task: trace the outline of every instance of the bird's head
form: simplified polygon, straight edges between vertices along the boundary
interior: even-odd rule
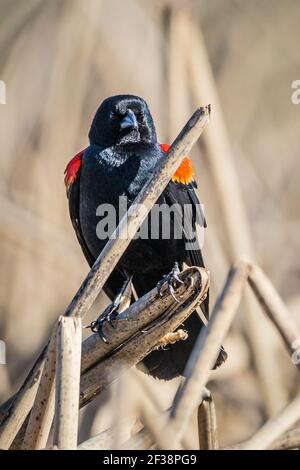
[[[89,133],[90,143],[106,147],[110,147],[114,145],[122,145],[140,143],[148,144],[155,143],[157,139],[153,120],[146,102],[142,99],[136,96],[130,95],[116,95],[108,98],[104,100],[98,109],[93,120]]]

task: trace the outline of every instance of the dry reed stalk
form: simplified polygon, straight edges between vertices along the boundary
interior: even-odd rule
[[[287,344],[289,352],[295,353],[295,348],[291,345],[299,338],[297,328],[293,323],[278,294],[274,295],[273,286],[260,269],[246,261],[240,261],[229,273],[224,288],[213,309],[212,315],[207,327],[201,331],[185,370],[186,381],[178,391],[175,397],[171,417],[174,421],[173,425],[177,428],[177,437],[180,438],[195,407],[199,391],[206,384],[209,374],[210,368],[215,360],[218,348],[231,324],[232,320],[240,302],[245,283],[249,276],[254,290],[259,296],[270,318]],[[285,409],[283,419],[280,414],[278,420],[270,420],[271,424],[269,437],[265,437],[266,432],[262,431],[258,437],[264,436],[267,442],[266,447],[273,441],[267,441],[271,434],[272,429],[275,434],[278,423],[284,426],[282,433],[299,418],[292,417],[292,412],[299,417],[300,413],[299,407],[300,399],[295,399],[295,403],[288,405]],[[254,437],[252,441],[256,444],[258,439]],[[295,419],[289,424],[289,419]],[[249,445],[253,445],[251,439]]]
[[[240,262],[230,271],[222,293],[215,306],[207,328],[202,330],[187,365],[185,372],[187,379],[183,386],[180,387],[174,400],[171,418],[168,421],[163,433],[168,433],[172,432],[172,449],[177,448],[182,437],[187,423],[194,409],[199,402],[199,397],[205,398],[207,392],[204,387],[206,383],[211,368],[218,354],[219,347],[229,327],[238,307],[250,267],[248,263],[244,262]],[[126,445],[136,449],[139,446],[144,449],[153,444],[153,438],[151,439],[144,428],[138,435],[128,441]],[[214,431],[216,425],[212,422],[213,433],[212,440],[214,446],[217,445]],[[198,358],[199,350],[201,354]],[[147,425],[151,427],[151,422]],[[166,445],[166,443],[160,445]]]
[[[174,410],[171,417],[175,422],[169,421],[168,430],[173,429],[174,424],[179,426],[176,438],[184,433],[185,423],[191,415],[197,398],[199,394],[197,387],[205,384],[209,374],[210,366],[214,361],[213,357],[222,341],[237,309],[247,278],[270,319],[287,345],[288,353],[295,354],[294,342],[299,338],[297,326],[292,321],[281,299],[269,280],[257,265],[242,260],[229,274],[224,289],[215,306],[207,330],[203,330],[199,337],[187,366],[186,373],[188,378],[186,382],[178,391],[174,401]],[[209,425],[213,430],[201,436],[202,447],[216,448],[217,444],[214,410],[211,408],[211,417],[207,416],[208,410],[204,410],[206,421],[211,420]],[[144,428],[133,438],[127,442],[128,447],[136,449],[140,446],[144,449],[153,444],[153,440]],[[281,432],[290,426],[288,420],[297,407],[297,402],[291,409],[287,406],[285,427]],[[205,399],[205,393],[202,398]]]
[[[128,373],[124,375],[120,374],[121,376],[117,383],[115,383],[111,394],[112,400],[112,424],[110,428],[92,437],[78,445],[78,450],[97,450],[101,449],[105,450],[112,449],[119,449],[121,445],[128,437],[128,429],[126,429],[128,406],[132,407],[132,402],[135,402],[140,399],[139,389],[136,386],[136,382],[134,385],[134,394],[132,394],[132,379],[135,379],[136,374],[129,370]]]
[[[268,448],[270,449],[277,450],[298,449],[300,448],[300,427],[293,429],[287,431],[275,440],[272,443]]]
[[[294,360],[295,365],[300,369],[300,332],[298,327],[291,316],[286,306],[271,282],[262,270],[256,264],[252,264],[248,280],[258,300],[266,314],[273,323],[284,342],[288,352]]]
[[[92,437],[78,445],[78,450],[106,450],[111,449],[113,441],[114,441],[115,437],[115,430],[114,428],[110,428]],[[127,439],[126,438],[124,434],[124,436],[121,435],[120,438],[123,440]]]
[[[148,412],[151,408],[151,414],[159,413],[160,415],[163,411],[159,401],[146,381],[144,376],[131,369],[118,381],[118,386],[123,391],[117,398],[117,403],[114,409],[116,413],[115,419],[112,427],[92,437],[78,446],[78,450],[97,449],[127,449],[126,444],[128,437],[128,432],[124,432],[124,421],[127,417],[123,415],[123,411],[129,407],[134,410],[136,415],[140,415],[146,403],[148,407]],[[146,436],[146,441],[148,440],[150,447],[154,442],[148,431],[144,429]],[[143,431],[141,422],[134,436],[136,438]],[[116,442],[116,430],[118,435],[118,442]],[[121,413],[118,412],[121,408]],[[132,392],[134,389],[134,395]]]
[[[145,428],[143,428],[135,435],[121,445],[120,450],[146,450],[153,446],[155,442],[152,434]]]
[[[176,434],[179,441],[184,433],[188,422],[194,410],[197,407],[201,393],[206,384],[212,367],[218,355],[219,348],[231,324],[241,300],[243,290],[250,268],[248,263],[241,261],[234,266],[229,272],[223,289],[214,306],[207,328],[201,330],[185,369],[184,374],[187,377],[185,382],[179,389],[174,399],[170,423],[176,430]]]
[[[144,427],[140,430],[122,445],[120,449],[126,450],[130,449],[135,450],[146,450],[155,445],[155,440],[153,435],[149,430]],[[174,436],[174,443],[176,438],[175,435],[175,431],[172,426],[172,424],[169,419],[168,423],[168,433],[172,433],[172,439]],[[208,391],[205,387],[200,395],[199,402],[199,406],[208,394]],[[189,449],[190,447],[188,443],[185,439],[180,440],[184,449]],[[164,412],[165,416],[170,416],[171,408]],[[155,407],[162,413],[161,406],[159,405]],[[147,395],[151,400],[151,395]],[[154,403],[156,405],[156,399]]]
[[[81,367],[82,373],[86,372],[91,366],[112,353],[114,349],[127,341],[130,337],[146,328],[147,325],[158,318],[174,304],[174,299],[166,289],[161,291],[162,297],[158,293],[157,288],[155,288],[139,299],[126,310],[119,314],[113,329],[107,322],[103,326],[103,332],[109,339],[109,343],[104,343],[97,334],[90,335],[83,343],[82,350],[82,365]],[[201,278],[202,293],[204,296],[208,287],[209,279],[208,272],[203,268],[188,268],[180,273],[180,277],[184,284],[176,287],[176,296],[185,300],[187,299],[186,286],[190,283],[189,279],[200,274]]]
[[[116,366],[116,372],[120,365],[127,367],[134,363],[138,362],[149,349],[149,344],[148,331],[146,343],[140,338],[141,332],[141,324],[135,326],[133,321],[134,317],[139,317],[144,307],[146,310],[145,314],[153,318],[151,309],[147,311],[151,305],[154,305],[157,294],[153,290],[120,315],[120,319],[117,323],[122,322],[122,317],[129,319],[128,325],[132,325],[132,333],[138,333],[122,347],[114,354],[94,367],[92,366],[88,373],[89,380],[85,377],[82,384],[83,394],[81,397],[81,405],[83,405],[103,388],[109,384],[112,379],[111,375],[99,376],[101,372],[96,368],[107,369],[107,372],[112,372],[112,365]],[[240,262],[234,273],[229,274],[228,281],[225,285],[223,292],[218,302],[224,302],[225,292],[229,297],[234,296],[234,303],[238,304],[238,296],[241,296],[247,276],[250,276],[250,284],[257,287],[253,291],[263,299],[263,304],[268,306],[267,312],[282,336],[286,341],[290,352],[294,351],[291,345],[297,336],[297,330],[288,315],[288,313],[278,295],[274,296],[274,289],[270,282],[258,267],[247,262]],[[192,302],[189,306],[189,311],[195,308],[196,303],[202,298],[208,288],[208,279],[206,271],[200,268],[190,268],[181,273],[182,279],[187,279],[189,275],[193,278],[197,272],[201,274],[201,280],[196,291],[197,295],[191,298],[189,288],[185,291],[182,286],[177,287],[178,290],[182,289],[184,293],[181,294],[181,302],[186,303],[186,297]],[[145,448],[153,439],[149,438],[149,433],[145,430],[141,430],[136,437],[127,443],[136,448],[137,442]],[[165,328],[166,324],[161,320],[163,319],[155,317],[158,322],[158,328],[164,327],[164,332],[170,331],[171,327]],[[168,302],[163,303],[164,308],[164,314],[170,319],[170,308],[167,308]],[[162,337],[163,333],[156,334],[152,340],[152,347]],[[93,362],[97,362],[97,349],[92,342],[93,350]],[[174,317],[172,315],[173,327],[184,320],[180,317],[174,324]],[[184,390],[184,385],[176,395],[180,397]],[[105,356],[101,347],[98,359]],[[225,323],[219,320],[219,324],[224,328]],[[212,354],[207,347],[206,349],[206,355]],[[130,337],[130,332],[126,331],[127,338]],[[144,327],[146,324],[144,317],[142,320]],[[207,331],[211,329],[212,319]],[[234,274],[238,278],[233,282]],[[216,305],[213,311],[219,310]],[[175,305],[172,314],[177,310]],[[170,423],[169,430],[174,426]],[[205,373],[209,372],[210,365]],[[229,315],[234,315],[231,310]],[[226,315],[226,303],[225,305],[225,317]],[[239,292],[235,291],[238,287]],[[227,300],[227,309],[228,307],[228,298]],[[164,297],[160,300],[163,302]],[[222,342],[220,338],[219,344]],[[225,336],[225,329],[223,333]],[[191,273],[195,270],[194,274]],[[206,362],[202,359],[203,363]],[[91,387],[93,388],[87,391]]]
[[[202,300],[207,292],[208,286],[208,276],[205,270],[198,268],[191,277],[191,283],[187,286],[178,303],[172,306],[153,322],[148,325],[143,331],[140,331],[131,338],[105,359],[97,363],[83,374],[81,382],[80,406],[83,406],[108,386],[119,374],[120,369],[127,369],[133,366],[142,360],[156,345],[159,340],[168,333],[176,329],[191,313]]]
[[[145,425],[139,431],[134,434],[127,440],[122,443],[119,450],[146,450],[156,445],[155,437],[149,428],[147,428],[147,416],[146,419]],[[167,415],[170,414],[168,410]]]
[[[200,103],[208,99],[212,104],[214,111],[214,118],[204,136],[204,144],[211,172],[223,219],[231,263],[242,256],[249,256],[254,260],[254,250],[250,227],[243,199],[239,178],[234,161],[220,102],[204,40],[199,26],[188,13],[188,10],[184,9],[180,13],[175,10],[174,15],[178,15],[178,21],[181,25],[181,40],[185,45],[186,59],[190,80],[187,84],[190,88],[195,101]],[[260,314],[255,301],[246,289],[243,301],[243,306],[247,314],[244,319],[246,324],[245,330],[251,346],[262,390],[265,397],[265,403],[267,412],[272,415],[286,404],[287,396],[278,365],[274,363],[274,359],[276,345],[268,333],[268,324],[264,317]],[[274,383],[278,384],[274,390]],[[185,21],[185,27],[181,24]],[[193,49],[189,45],[193,43]]]
[[[295,424],[300,418],[300,395],[297,395],[292,402],[287,405],[284,409],[275,416],[268,420],[255,434],[255,435],[248,440],[231,448],[236,450],[261,450],[266,449],[271,446],[273,442],[280,438],[280,436]]]
[[[168,99],[168,136],[170,141],[177,132],[180,127],[180,123],[184,120],[189,113],[190,105],[189,96],[189,92],[187,84],[187,72],[184,62],[185,62],[184,51],[185,45],[181,40],[181,27],[185,25],[181,21],[181,11],[177,10],[175,15],[169,7],[167,10],[167,20],[165,23],[167,27],[168,43],[168,52],[166,57],[168,74],[166,86],[166,92]]]
[[[156,395],[154,394],[152,389],[149,384],[144,377],[132,370],[130,372],[131,378],[134,382],[134,386],[139,387],[141,394],[139,392],[139,400],[135,405],[140,407],[140,415],[144,403],[147,401],[151,403],[156,413],[163,414],[164,412],[160,402]],[[132,434],[131,438],[124,442],[120,447],[120,449],[143,450],[149,449],[151,447],[155,444],[155,440],[153,436],[153,433],[144,427],[141,428],[133,434]],[[168,416],[170,411],[169,409],[164,413]]]
[[[109,344],[104,343],[97,334],[90,335],[83,343],[82,348],[82,359],[81,370],[82,374],[88,370],[94,375],[95,384],[98,380],[97,373],[93,374],[93,366],[97,366],[100,361],[111,355],[112,352],[131,337],[149,327],[149,323],[159,319],[161,313],[170,314],[170,307],[174,304],[174,300],[169,291],[162,288],[162,297],[159,296],[156,288],[151,291],[129,307],[126,311],[120,314],[115,324],[115,328],[112,329],[106,325],[103,331],[109,334],[110,342]],[[186,301],[193,291],[193,285],[200,300],[206,295],[209,285],[209,273],[203,268],[188,268],[178,275],[184,283],[175,288],[175,296],[182,301]],[[25,423],[16,438],[16,448],[19,448],[22,444],[27,423]],[[84,402],[80,403],[83,407]]]
[[[6,403],[4,403],[5,412],[1,421],[0,432],[0,448],[5,449],[9,448],[20,429],[27,417],[31,409],[34,402],[40,378],[44,365],[47,348],[46,346],[37,360],[19,391],[9,400],[10,404],[8,407]]]
[[[182,450],[182,446],[176,436],[172,428],[168,426],[169,421],[167,416],[162,414],[152,413],[147,404],[143,404],[141,411],[141,420],[144,425],[145,430],[147,430],[152,437],[154,443],[156,448],[160,450]]]
[[[172,428],[168,427],[168,433],[164,433],[162,432],[167,424],[170,411],[164,412],[163,411],[159,401],[154,394],[152,390],[146,382],[143,377],[137,375],[137,373],[133,373],[128,376],[130,379],[130,383],[127,381],[128,387],[134,379],[134,386],[138,387],[139,393],[135,398],[135,406],[145,429],[152,438],[152,445],[155,445],[155,448],[171,450],[174,449],[182,449],[181,443],[176,441]]]
[[[214,402],[210,391],[206,389],[206,394],[203,399],[198,408],[197,416],[198,422],[199,445],[200,450],[214,450],[218,449],[218,442],[217,427],[216,414]]]
[[[56,343],[57,323],[54,327],[48,348],[44,366],[32,410],[31,411],[22,446],[22,448],[27,450],[42,449],[46,447],[47,442],[52,423],[53,422],[55,398],[55,378],[56,356]]]
[[[94,265],[65,311],[65,316],[83,316],[91,306],[115,266],[148,213],[168,183],[176,169],[181,163],[184,157],[191,149],[209,122],[210,107],[207,106],[196,110],[173,143],[165,157],[159,161],[151,179],[146,184],[135,201],[121,221],[116,231],[117,238],[112,237],[98,257]],[[32,406],[37,389],[37,382],[43,369],[46,347],[31,370],[23,385],[17,393],[10,407],[0,425],[0,447],[7,450],[24,422]]]
[[[54,428],[54,444],[61,450],[77,449],[78,423],[79,393],[80,375],[82,326],[80,318],[68,318],[61,316],[59,320],[57,332],[56,359],[56,382],[55,405]]]

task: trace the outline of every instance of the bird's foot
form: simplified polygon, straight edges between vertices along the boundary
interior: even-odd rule
[[[163,286],[167,283],[168,289],[169,292],[176,302],[180,302],[179,301],[175,296],[174,287],[176,287],[180,284],[184,284],[184,283],[178,276],[180,273],[178,262],[175,262],[175,264],[171,272],[163,277],[163,279],[157,283],[157,287],[158,293],[161,297],[162,295],[162,290]]]
[[[88,328],[90,328],[93,333],[97,333],[104,342],[108,344],[109,342],[103,331],[103,326],[106,321],[113,328],[115,328],[114,322],[117,318],[120,312],[127,308],[130,303],[132,283],[132,276],[128,276],[118,295],[116,296],[114,300],[103,312],[96,320],[92,321]]]
[[[92,321],[89,327],[93,333],[97,333],[104,342],[108,344],[109,342],[103,331],[103,326],[106,321],[112,328],[116,328],[113,323],[117,318],[119,314],[118,309],[120,304],[120,300],[121,295],[118,295],[114,301],[114,302],[110,304],[96,320]]]

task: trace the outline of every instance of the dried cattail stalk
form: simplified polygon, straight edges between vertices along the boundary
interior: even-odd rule
[[[243,290],[250,268],[248,263],[244,262],[238,262],[230,271],[220,296],[218,298],[212,312],[207,328],[201,330],[191,355],[185,369],[184,374],[187,378],[182,387],[179,388],[174,400],[171,416],[171,424],[176,429],[176,433],[178,440],[182,437],[184,433],[188,422],[199,401],[199,397],[208,379],[210,371],[217,358],[220,346],[231,324],[238,307],[241,300]]]
[[[60,317],[58,325],[57,334],[56,365],[56,384],[54,428],[54,445],[57,445],[60,450],[77,449],[78,422],[79,396],[80,371],[81,357],[81,349],[82,327],[80,318],[72,318]]]
[[[81,380],[80,406],[83,406],[109,385],[119,374],[120,369],[126,370],[139,362],[155,347],[157,343],[165,334],[178,328],[203,299],[207,292],[208,286],[208,273],[202,268],[193,268],[194,274],[190,277],[191,283],[187,286],[178,303],[172,306],[146,328],[136,334],[105,359],[96,364],[84,373]],[[149,319],[151,318],[148,310]],[[122,315],[126,314],[125,311]]]
[[[198,408],[197,416],[198,422],[199,444],[200,450],[214,450],[218,449],[218,442],[217,427],[216,414],[214,402],[211,394],[209,390],[205,389],[205,396],[203,396],[203,400],[200,404]]]
[[[33,407],[31,411],[23,443],[22,448],[27,450],[42,449],[46,447],[47,442],[52,423],[53,422],[55,398],[55,375],[56,353],[56,343],[57,323],[54,327],[50,341],[40,382],[38,388]]]
[[[82,373],[86,372],[92,366],[113,352],[118,347],[135,334],[145,329],[149,323],[155,320],[170,308],[174,303],[174,299],[167,290],[161,292],[162,296],[159,295],[157,289],[155,288],[134,303],[125,311],[119,314],[114,324],[113,330],[108,323],[103,323],[103,332],[109,339],[109,343],[102,342],[98,334],[91,335],[83,342],[82,351]],[[188,298],[187,291],[187,287],[191,281],[192,277],[198,272],[201,277],[201,287],[203,297],[208,290],[209,277],[208,272],[203,268],[198,268],[192,267],[181,272],[180,277],[185,283],[176,287],[176,297],[184,302]],[[191,284],[188,289],[188,293],[192,292]]]
[[[185,25],[181,27],[182,34],[180,39],[185,46],[188,75],[190,79],[187,84],[196,102],[200,102],[209,99],[214,109],[214,119],[204,135],[204,152],[208,162],[221,214],[231,262],[245,255],[255,259],[255,251],[249,222],[244,202],[240,180],[233,157],[233,151],[231,147],[214,77],[201,28],[194,20],[186,8],[180,18],[182,24],[185,18]],[[252,350],[261,388],[264,395],[266,412],[271,416],[285,405],[287,396],[278,365],[273,360],[276,346],[268,332],[268,323],[260,312],[255,301],[246,289],[243,299],[243,310],[247,313],[243,319],[248,340]],[[277,384],[275,391],[273,383]],[[192,43],[194,48],[189,48]]]
[[[277,450],[298,449],[300,448],[300,427],[287,431],[275,440],[268,448],[270,449]]]
[[[255,264],[251,264],[251,269],[249,275],[249,283],[262,307],[266,314],[274,324],[284,342],[287,349],[296,366],[300,369],[300,332],[298,327],[291,316],[286,306],[271,282],[260,268]]]
[[[269,448],[272,444],[275,441],[290,428],[300,419],[300,395],[297,395],[291,403],[286,406],[283,410],[274,417],[268,420],[255,434],[252,438],[241,444],[232,447],[235,449],[240,450],[261,450]]]

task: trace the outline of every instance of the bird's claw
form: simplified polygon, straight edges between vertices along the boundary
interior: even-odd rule
[[[171,272],[163,277],[163,279],[157,283],[157,288],[159,296],[162,296],[162,288],[165,283],[167,283],[168,289],[169,292],[176,302],[180,303],[179,302],[175,295],[174,286],[178,285],[179,284],[184,284],[184,282],[180,279],[178,275],[180,272],[179,266],[177,262],[176,262]]]
[[[98,319],[92,322],[89,327],[93,333],[97,333],[100,337],[105,343],[109,344],[109,342],[103,331],[103,326],[106,321],[113,328],[115,328],[114,322],[117,318],[119,314],[119,309],[120,311],[124,310],[124,306],[122,303],[126,294],[130,296],[131,292],[132,274],[126,280],[121,290],[114,300],[103,312],[98,318]],[[128,288],[129,290],[130,294],[128,294]]]
[[[100,320],[102,319],[98,319],[93,321],[92,321],[89,327],[93,333],[97,333],[101,339],[104,343],[108,344],[109,342],[103,332],[103,321]]]
[[[113,321],[117,319],[118,313],[117,308],[118,310],[118,305],[116,301],[115,301],[111,304],[110,304],[98,318],[97,320],[92,321],[89,327],[93,333],[97,333],[101,339],[101,340],[107,344],[109,344],[109,342],[103,331],[103,325],[106,321],[113,328],[115,328]]]

